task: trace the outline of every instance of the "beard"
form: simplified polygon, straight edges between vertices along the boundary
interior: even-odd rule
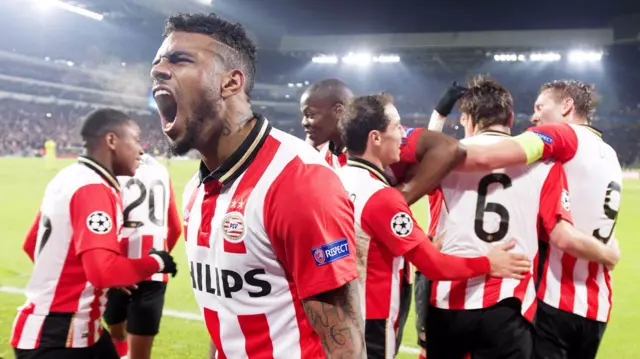
[[[217,111],[212,101],[202,100],[195,108],[191,116],[186,118],[186,122],[184,135],[174,141],[170,141],[169,148],[172,154],[179,156],[185,155],[191,150],[195,148],[197,143],[199,143],[199,136],[203,134],[207,118],[217,118]]]

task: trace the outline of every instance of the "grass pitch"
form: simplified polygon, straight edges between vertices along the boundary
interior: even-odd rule
[[[0,158],[0,236],[2,243],[0,253],[0,287],[25,287],[33,265],[21,248],[24,237],[34,218],[47,183],[60,169],[73,160],[57,160],[56,169],[48,169],[43,159]],[[622,249],[622,259],[614,274],[614,296],[615,300],[611,322],[608,327],[598,358],[635,358],[640,351],[640,343],[636,336],[640,331],[640,250],[640,243],[631,238],[640,230],[640,181],[631,180],[624,182],[622,206],[616,232]],[[166,316],[162,320],[161,330],[155,342],[154,357],[166,359],[200,359],[206,357],[210,341],[203,322]],[[169,283],[165,308],[181,312],[198,314],[198,310],[192,292],[183,245],[181,240],[174,251],[180,271],[177,277]],[[24,301],[24,295],[14,293],[0,292],[0,358],[13,358],[13,351],[9,345],[9,337],[16,310]],[[180,204],[184,186],[198,167],[195,161],[171,161],[169,168]],[[411,353],[411,349],[416,347],[416,336],[412,312],[406,326],[403,340],[405,348],[398,359],[417,358],[416,354]],[[412,208],[421,225],[426,228],[428,216],[426,203],[419,203]]]

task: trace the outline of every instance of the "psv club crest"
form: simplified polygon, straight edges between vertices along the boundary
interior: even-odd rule
[[[224,218],[222,223],[223,237],[228,241],[232,243],[240,243],[244,238],[246,234],[246,227],[244,218],[242,214],[238,212],[231,212],[226,214]]]

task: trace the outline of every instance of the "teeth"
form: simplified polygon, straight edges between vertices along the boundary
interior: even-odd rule
[[[170,97],[170,93],[167,90],[161,89],[159,90],[158,90],[154,93],[154,97],[156,97],[164,95],[169,95]]]

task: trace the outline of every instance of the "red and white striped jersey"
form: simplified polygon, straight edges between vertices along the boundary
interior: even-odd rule
[[[463,257],[482,256],[487,254],[493,246],[511,240],[516,240],[514,252],[524,254],[534,263],[538,252],[538,226],[540,221],[541,230],[551,232],[557,223],[558,217],[570,221],[568,186],[561,164],[538,163],[530,166],[517,166],[485,173],[481,172],[471,173],[452,172],[441,183],[444,204],[448,211],[441,211],[437,234],[446,232],[443,243],[442,252]],[[445,309],[477,309],[489,307],[506,298],[515,297],[522,302],[522,313],[528,320],[532,320],[536,307],[535,276],[533,270],[522,280],[508,279],[484,276],[461,281],[438,281],[433,283],[431,301],[434,306]],[[492,144],[504,140],[506,135],[492,130],[479,135],[464,139],[462,143],[483,144]]]
[[[91,249],[102,248],[119,253],[119,239],[123,221],[122,216],[120,190],[117,180],[109,171],[88,157],[80,156],[77,163],[60,171],[47,186],[37,218],[26,241],[35,241],[34,268],[26,288],[26,302],[20,309],[13,326],[11,344],[16,349],[34,349],[40,347],[57,347],[80,348],[93,345],[100,337],[102,330],[101,318],[106,302],[106,289],[95,288],[87,279],[80,258],[81,253]]]
[[[547,125],[539,126],[532,129],[539,134],[548,136],[545,145],[552,146],[560,135],[563,142],[575,144],[569,147],[574,150],[568,152],[564,166],[571,191],[571,197],[575,227],[583,232],[588,233],[608,244],[615,240],[615,226],[620,203],[622,184],[622,171],[615,151],[602,140],[600,132],[588,126],[562,124],[563,132],[549,131]],[[538,293],[539,298],[551,306],[593,320],[608,323],[612,304],[612,291],[611,274],[603,265],[576,258],[559,250],[554,244],[549,244]]]
[[[129,258],[140,258],[147,255],[152,248],[159,250],[169,250],[173,248],[182,229],[175,200],[175,196],[167,169],[154,158],[146,154],[141,157],[140,165],[133,177],[125,176],[118,177],[122,190],[124,225],[122,232],[122,239],[120,243],[121,253]],[[146,280],[168,282],[168,274],[156,273]]]
[[[324,357],[320,339],[303,312],[302,301],[314,295],[338,288],[357,278],[352,205],[338,177],[314,149],[297,138],[271,127],[262,116],[257,115],[256,124],[249,136],[232,156],[211,173],[202,163],[199,173],[186,186],[184,211],[186,247],[195,297],[202,311],[208,330],[217,349],[217,358],[315,358]]]
[[[347,151],[346,147],[339,148],[338,150],[332,142],[327,142],[326,144],[322,145],[319,151],[321,155],[325,160],[333,169],[337,169],[341,167],[346,165],[347,159]]]
[[[360,158],[350,158],[347,166],[338,170],[338,174],[354,204],[356,243],[356,254],[359,272],[364,288],[363,312],[367,320],[385,319],[385,358],[394,358],[400,306],[401,279],[404,274],[405,262],[403,255],[421,243],[426,236],[417,234],[417,226],[411,217],[411,211],[399,192],[390,186],[390,179],[374,165]],[[407,218],[407,223],[401,228],[394,228],[393,221]],[[412,229],[416,229],[414,235],[408,236]]]

